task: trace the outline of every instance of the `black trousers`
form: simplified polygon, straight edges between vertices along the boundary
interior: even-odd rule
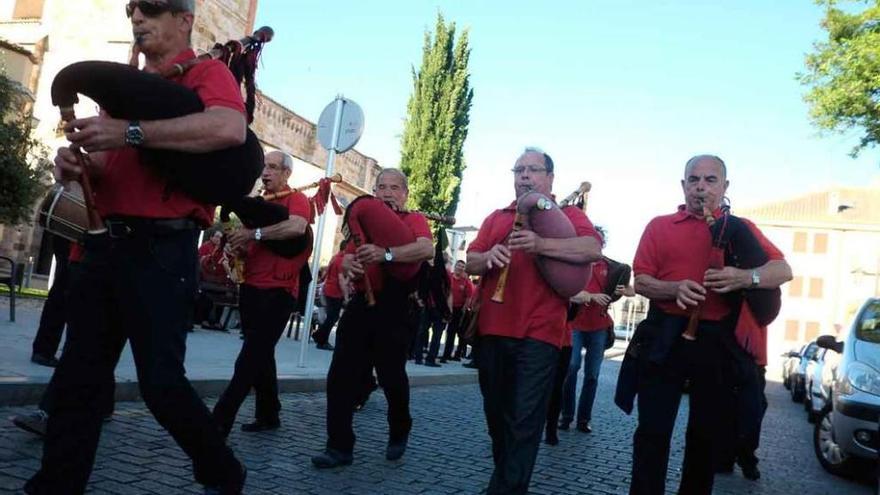
[[[562,408],[562,400],[563,386],[567,375],[572,353],[572,346],[562,347],[560,351],[556,366],[551,394],[549,401],[546,423],[546,431],[556,433]]]
[[[37,332],[32,345],[32,353],[50,357],[55,356],[58,349],[67,320],[66,301],[69,282],[69,265],[70,241],[58,236],[52,235],[52,245],[56,263],[55,279],[43,307]]]
[[[339,298],[334,298],[325,296],[326,306],[326,318],[323,324],[319,326],[319,327],[313,335],[313,338],[316,344],[325,344],[328,342],[330,334],[339,317],[343,304],[343,299]]]
[[[382,388],[388,403],[389,441],[400,441],[408,437],[412,424],[409,408],[409,383],[405,368],[410,337],[408,324],[407,293],[390,281],[378,295],[375,306],[369,308],[362,294],[358,294],[349,302],[337,329],[336,343],[327,379],[327,448],[351,454],[355,443],[355,436],[352,425],[355,403],[362,396],[371,364],[375,367],[379,384]]]
[[[236,360],[233,377],[213,408],[213,416],[221,430],[227,434],[231,429],[239,409],[252,388],[255,392],[255,416],[257,421],[268,423],[278,422],[281,407],[278,395],[278,387],[275,354],[275,347],[283,333],[295,305],[295,298],[285,288],[259,288],[243,283],[240,288],[240,299],[239,306],[242,324],[242,333],[244,337],[241,350]]]
[[[767,407],[767,402],[765,394],[766,380],[766,367],[757,365],[747,356],[743,356],[741,369],[745,371],[734,376],[740,379],[724,387],[725,392],[722,422],[716,447],[715,467],[721,469],[730,469],[736,463],[744,467],[755,467],[759,461],[756,454],[758,448],[762,423]]]
[[[87,240],[85,258],[71,272],[69,335],[71,340],[52,379],[54,403],[50,409],[41,467],[28,484],[33,493],[76,494],[84,492],[93,466],[102,424],[102,407],[112,395],[114,386],[113,374],[119,351],[125,338],[129,339],[136,366],[141,395],[154,416],[192,460],[195,479],[201,484],[214,485],[236,481],[240,475],[239,463],[226,445],[207,408],[197,395],[185,376],[186,320],[194,300],[197,259],[195,229],[162,234],[138,234],[125,239],[91,238]]]
[[[452,315],[446,329],[446,341],[443,354],[443,359],[447,360],[453,357],[453,352],[456,336],[458,340],[458,345],[454,352],[454,357],[461,358],[465,353],[467,345],[464,341],[464,327],[460,324],[462,323],[463,307],[453,308]]]
[[[550,394],[559,356],[559,349],[549,344],[531,339],[518,339],[494,336],[480,337],[479,358],[479,380],[484,402],[484,410],[492,443],[492,450],[495,467],[489,483],[487,494],[523,494],[527,493],[547,413]]]
[[[419,331],[419,335],[420,345],[417,345],[417,353],[421,349],[429,342],[427,354],[425,358],[425,362],[435,362],[439,352],[440,341],[446,325],[439,311],[434,308],[427,308],[422,314],[422,324]],[[421,361],[421,354],[416,354],[416,362]],[[430,329],[430,339],[428,339],[428,332]]]
[[[714,478],[713,443],[717,439],[725,394],[722,389],[729,380],[730,351],[719,325],[700,325],[694,342],[678,337],[662,365],[646,359],[639,359],[638,408],[638,425],[634,437],[632,477],[630,495],[664,495],[671,438],[682,395],[685,380],[690,380],[689,412],[682,479],[678,493],[688,495],[711,495]],[[682,325],[686,324],[686,319],[682,317]]]

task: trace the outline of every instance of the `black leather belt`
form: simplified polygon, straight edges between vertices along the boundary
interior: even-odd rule
[[[164,219],[155,219],[139,217],[110,217],[105,220],[105,224],[110,238],[121,239],[139,236],[144,236],[169,234],[182,231],[199,229],[199,225],[193,220],[188,218]]]

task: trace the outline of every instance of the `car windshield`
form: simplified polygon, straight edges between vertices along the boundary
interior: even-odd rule
[[[856,339],[874,343],[880,343],[880,300],[874,300],[865,307],[859,318],[856,329],[857,331]]]
[[[818,350],[819,350],[818,346],[814,343],[810,343],[804,353],[804,357],[809,360],[813,359],[816,355]]]

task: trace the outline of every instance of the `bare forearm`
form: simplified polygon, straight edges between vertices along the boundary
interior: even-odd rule
[[[540,243],[539,254],[549,257],[573,263],[589,263],[597,260],[601,258],[601,246],[597,240],[591,237],[576,237],[574,238],[562,239],[542,238]]]
[[[434,248],[430,240],[426,238],[418,238],[415,242],[401,246],[394,247],[390,248],[394,262],[407,263],[426,261],[432,257]]]
[[[467,253],[467,258],[465,267],[465,271],[469,274],[483,276],[488,270],[487,262],[488,254],[486,253],[472,251]]]
[[[787,262],[783,260],[772,260],[756,270],[761,278],[757,288],[768,289],[775,289],[792,279],[792,272],[791,268]]]
[[[154,121],[147,121],[141,122],[145,137],[145,147],[180,151],[194,153],[203,153],[227,148],[244,143],[246,135],[246,122],[243,114],[233,109],[220,107],[211,107],[205,111],[176,118]]]
[[[304,234],[308,225],[307,221],[301,217],[292,215],[286,220],[281,222],[261,229],[261,240],[280,240],[296,238]]]
[[[662,281],[648,275],[640,274],[635,277],[635,292],[652,300],[672,300],[676,299],[678,288],[680,282],[676,281]]]

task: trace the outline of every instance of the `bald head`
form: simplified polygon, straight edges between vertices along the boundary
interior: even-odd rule
[[[716,155],[706,154],[700,154],[702,155],[697,155],[691,158],[686,162],[686,166],[684,172],[684,177],[687,178],[691,173],[695,166],[703,162],[713,163],[720,166],[722,180],[726,180],[726,165],[722,159]]]

